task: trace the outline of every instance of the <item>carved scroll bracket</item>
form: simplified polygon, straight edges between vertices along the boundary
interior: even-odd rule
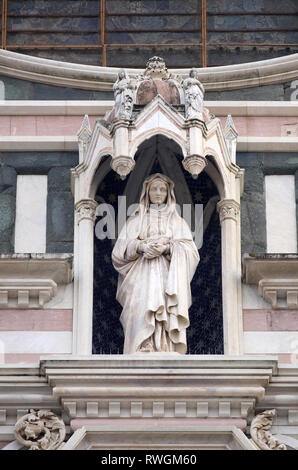
[[[270,410],[267,410],[262,413],[258,414],[252,421],[250,431],[253,442],[262,450],[287,450],[286,445],[281,443],[278,439],[273,436],[270,431],[276,412],[275,408]]]
[[[31,409],[29,414],[22,416],[17,422],[15,426],[15,436],[18,442],[20,442],[23,446],[29,450],[57,450],[62,444],[65,438],[66,432],[64,422],[60,419],[52,412],[48,410],[35,410]]]

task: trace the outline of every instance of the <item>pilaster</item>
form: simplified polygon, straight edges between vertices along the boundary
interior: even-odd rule
[[[94,199],[82,199],[75,204],[75,215],[76,225],[74,247],[75,245],[74,270],[75,281],[74,290],[74,310],[73,315],[74,319],[73,332],[73,353],[84,355],[92,354],[92,330],[93,308],[93,234],[97,203]]]
[[[219,213],[221,226],[222,242],[222,278],[224,333],[224,350],[225,354],[241,354],[242,348],[240,333],[241,329],[241,321],[242,317],[241,310],[241,304],[238,303],[239,287],[239,283],[241,283],[241,277],[239,267],[241,263],[239,258],[239,251],[237,247],[239,243],[239,236],[238,231],[240,212],[240,205],[236,200],[230,199],[223,199],[217,205],[217,209]]]

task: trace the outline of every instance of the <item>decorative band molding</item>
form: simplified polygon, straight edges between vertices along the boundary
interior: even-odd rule
[[[91,199],[82,199],[75,204],[75,210],[77,217],[77,223],[79,224],[83,219],[87,219],[92,221],[94,223],[96,216],[96,209],[98,205],[98,204],[95,200]]]
[[[74,399],[69,400],[62,398],[62,405],[72,419],[81,418],[158,418],[211,418],[226,418],[247,419],[249,412],[255,408],[255,399],[248,400],[236,398],[222,400],[217,398],[207,399],[200,401],[186,399],[184,400],[163,400],[165,399],[156,400],[152,397],[148,400],[141,399],[127,400],[101,400],[91,397],[78,400]]]
[[[240,204],[236,201],[232,199],[226,199],[219,201],[217,205],[217,211],[219,212],[220,222],[221,224],[224,220],[231,219],[237,221],[240,213]]]

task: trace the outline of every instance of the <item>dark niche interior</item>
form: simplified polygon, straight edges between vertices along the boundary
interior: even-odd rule
[[[135,157],[136,163],[135,168],[125,180],[121,180],[118,174],[111,170],[107,171],[111,157],[107,156],[102,161],[98,171],[100,175],[102,167],[103,178],[99,183],[95,199],[100,203],[106,203],[114,208],[116,220],[118,215],[118,197],[126,195],[126,207],[134,203],[138,203],[144,179],[151,174],[159,172],[165,174],[174,181],[176,198],[179,205],[189,203],[194,204],[203,204],[204,212],[204,233],[202,246],[199,248],[200,262],[191,284],[192,298],[192,305],[189,311],[190,325],[187,331],[187,354],[223,354],[223,328],[221,278],[221,235],[219,219],[216,209],[216,203],[218,199],[218,190],[213,182],[206,172],[202,172],[195,181],[184,169],[181,163],[183,156],[180,148],[174,141],[159,135],[146,140],[140,147]],[[111,253],[116,239],[109,238],[101,239],[97,238],[95,229],[94,243],[94,289],[93,312],[93,354],[122,354],[124,337],[120,319],[122,308],[116,299],[116,295],[118,274],[113,267],[111,260]],[[103,217],[99,217],[95,223],[95,227],[97,223]]]

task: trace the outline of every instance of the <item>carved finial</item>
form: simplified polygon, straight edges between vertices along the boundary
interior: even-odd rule
[[[87,152],[88,147],[92,133],[89,121],[88,115],[85,115],[83,119],[82,123],[77,135],[78,135],[79,151],[80,155],[79,159],[81,164],[82,163]]]
[[[262,413],[258,414],[252,421],[250,431],[252,439],[259,448],[263,450],[288,450],[285,444],[280,443],[280,441],[271,434],[270,431],[274,418],[276,414],[276,409],[271,410],[267,410]]]
[[[89,121],[89,118],[87,114],[86,114],[83,119],[80,129],[78,133],[78,136],[82,131],[86,130],[89,131],[90,135],[91,133],[91,129]]]
[[[231,159],[232,163],[236,163],[236,145],[238,134],[235,125],[231,116],[232,115],[228,115],[227,118],[224,130],[225,139],[226,139],[229,152]]]
[[[229,114],[227,117],[226,123],[225,126],[225,133],[227,130],[227,132],[231,130],[232,131],[236,134],[236,137],[238,134],[236,128],[231,115]]]
[[[64,422],[60,419],[52,412],[48,410],[35,410],[31,409],[29,414],[27,414],[20,418],[17,422],[14,429],[16,439],[25,447],[29,450],[57,450],[62,444],[65,438],[66,432]]]
[[[159,78],[164,79],[168,78],[168,71],[165,64],[165,60],[162,58],[157,56],[153,56],[155,57],[150,58],[147,63],[146,65],[146,69],[144,73],[145,76],[149,76],[153,78]]]

